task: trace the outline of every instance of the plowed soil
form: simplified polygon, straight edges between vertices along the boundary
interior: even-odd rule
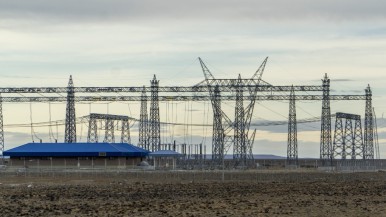
[[[125,174],[114,178],[108,177],[48,177],[35,177],[13,176],[0,177],[0,216],[386,216],[386,175],[382,174],[363,173],[363,180],[356,178],[352,180],[334,180],[333,175],[322,181],[303,181],[299,180],[289,182],[272,180],[263,182],[249,181],[194,181],[179,180],[173,181],[131,180]],[[377,178],[369,181],[368,177],[373,175]]]

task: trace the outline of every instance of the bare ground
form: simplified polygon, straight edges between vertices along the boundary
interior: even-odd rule
[[[303,177],[318,177],[317,181],[308,178],[300,179],[282,179],[270,176],[271,180],[266,179],[262,181],[254,179],[240,181],[234,180],[225,182],[209,180],[191,180],[182,178],[159,180],[161,176],[153,175],[158,179],[140,178],[133,179],[132,174],[122,174],[118,176],[58,176],[28,176],[6,175],[0,174],[0,216],[386,216],[386,173],[334,174],[309,173]],[[291,175],[299,177],[302,173],[294,173]],[[263,176],[268,174],[258,174]]]

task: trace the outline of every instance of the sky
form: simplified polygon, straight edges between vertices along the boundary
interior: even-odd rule
[[[182,85],[194,85],[204,79],[197,57],[202,58],[216,78],[237,78],[239,73],[244,78],[251,77],[266,56],[270,56],[262,79],[274,85],[320,85],[325,72],[331,80],[332,94],[363,94],[367,85],[371,86],[373,93],[373,104],[377,113],[381,157],[386,157],[386,120],[382,119],[386,108],[385,97],[386,89],[383,85],[386,81],[386,2],[379,0],[361,1],[357,0],[323,1],[293,0],[262,1],[244,0],[203,1],[153,0],[132,1],[120,0],[85,0],[81,1],[35,0],[0,0],[0,87],[11,87],[66,86],[71,74],[76,86],[147,86],[155,73],[161,86]],[[16,124],[65,119],[65,104],[35,104],[3,104],[6,149],[31,141],[31,128],[10,126]],[[211,109],[208,103],[161,103],[161,121],[211,124]],[[286,156],[287,125],[282,126],[258,127],[254,147],[255,154],[273,154]],[[320,123],[298,124],[299,157],[319,157]],[[103,113],[124,114],[139,118],[139,102],[129,103],[109,103],[77,104],[77,117],[88,115],[90,111]],[[210,150],[211,128],[174,127],[163,127],[164,141],[175,140],[189,142],[204,142]],[[252,122],[283,121],[288,118],[288,102],[259,102],[256,106]],[[297,102],[297,119],[319,117],[321,113],[321,102]],[[360,102],[331,102],[331,112],[346,112],[364,115],[365,103]],[[35,127],[33,134],[47,142],[49,129]],[[86,123],[78,126],[78,138],[85,139]],[[223,105],[226,111],[232,118],[233,107],[232,103]],[[131,138],[136,142],[138,130],[134,124]],[[58,126],[59,140],[63,138],[63,128]]]

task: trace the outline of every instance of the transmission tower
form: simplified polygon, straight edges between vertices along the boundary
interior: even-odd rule
[[[70,76],[67,89],[67,102],[66,111],[65,130],[65,143],[76,143],[76,127],[75,100],[74,87],[73,82],[71,74]]]
[[[296,113],[295,94],[294,89],[292,89],[290,93],[289,113],[288,124],[288,131],[287,152],[287,164],[290,165],[298,165],[298,152],[297,131],[297,124]]]
[[[142,92],[141,99],[140,117],[139,126],[139,144],[138,142],[139,147],[149,150],[148,141],[148,120],[147,101],[146,92],[144,87]]]
[[[151,79],[151,94],[150,115],[150,119],[148,123],[150,125],[148,126],[149,132],[149,146],[151,147],[151,151],[156,151],[160,150],[161,141],[160,138],[160,122],[159,109],[158,92],[159,84],[159,80],[157,80],[155,74],[152,81]]]
[[[267,57],[252,77],[251,79],[241,79],[240,75],[238,79],[215,79],[214,77],[203,61],[199,58],[209,93],[214,117],[213,124],[213,140],[212,147],[213,153],[212,158],[214,159],[213,163],[219,165],[222,159],[224,154],[232,144],[233,145],[234,151],[233,157],[236,161],[237,164],[245,165],[247,159],[253,159],[253,154],[249,154],[248,150],[254,144],[248,139],[250,124],[256,99],[256,95],[262,83],[263,87],[270,87],[271,85],[261,79],[267,61]],[[232,92],[236,92],[235,97],[236,104],[235,109],[235,121],[231,121],[225,113],[221,109],[221,103],[220,88],[226,86],[231,88]],[[243,101],[247,99],[251,101],[245,109],[244,108]],[[243,94],[245,89],[251,94],[246,98]],[[233,129],[234,134],[232,137],[230,134]],[[224,149],[219,152],[216,151],[220,149]],[[229,95],[225,97],[234,97]],[[251,88],[244,88],[247,86]]]
[[[373,112],[372,103],[372,92],[370,88],[370,84],[365,90],[366,100],[365,116],[364,131],[364,159],[368,159],[370,160],[374,159],[374,149],[373,136],[374,132],[373,127],[373,115],[372,110]]]
[[[213,162],[216,166],[221,164],[224,157],[224,131],[222,125],[222,121],[221,104],[219,87],[217,86],[216,86],[213,92],[212,104],[213,112],[213,128],[212,149],[212,158]]]
[[[247,148],[245,130],[245,116],[243,102],[243,96],[242,83],[240,73],[239,75],[236,87],[236,98],[235,113],[234,134],[233,159],[237,160],[236,161],[236,166],[246,166],[247,160]]]
[[[215,165],[221,165],[224,159],[226,136],[225,131],[223,125],[223,113],[221,109],[221,97],[220,86],[207,67],[200,57],[199,59],[202,69],[209,92],[213,113],[213,122],[212,145],[212,163]]]
[[[323,80],[322,89],[323,87],[322,105],[321,126],[321,132],[320,153],[320,158],[322,162],[323,166],[331,166],[332,164],[332,154],[331,133],[331,121],[330,100],[330,80],[327,76],[327,74],[325,74],[325,76]]]

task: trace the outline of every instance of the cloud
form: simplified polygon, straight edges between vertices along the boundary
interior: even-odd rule
[[[251,129],[256,128],[257,130],[270,132],[273,133],[288,133],[288,124],[287,120],[281,121],[263,121],[257,120],[259,121],[253,121],[251,124]],[[297,127],[298,132],[313,131],[320,131],[320,121],[314,122],[302,123],[302,120],[298,120]]]
[[[120,0],[81,0],[83,1],[71,0],[64,1],[56,0],[32,0],[28,1],[20,0],[0,0],[0,10],[1,18],[18,19],[28,19],[32,18],[43,19],[48,19],[79,21],[129,21],[148,20],[171,19],[176,21],[187,20],[195,20],[210,19],[222,21],[245,20],[247,21],[276,20],[285,21],[289,19],[302,20],[306,18],[337,20],[345,20],[384,19],[386,15],[384,12],[386,7],[386,2],[378,0],[361,1],[357,0],[348,0],[336,1],[330,0],[322,1],[294,0],[289,4],[287,0],[281,0],[273,1],[265,0],[261,1],[245,0],[238,1],[230,0],[219,1],[211,0],[184,1],[174,0],[161,1],[155,0],[130,1]]]
[[[31,142],[31,135],[27,133],[19,132],[14,132],[6,131],[4,136],[5,138],[5,142],[4,149],[7,150],[21,145],[27,143]],[[47,134],[43,136],[48,138],[48,134]],[[35,138],[36,141],[34,142],[39,142],[38,139]],[[43,140],[43,142],[47,142],[47,140]]]
[[[351,79],[341,78],[339,79],[330,79],[330,82],[351,82],[356,81],[355,79]],[[320,82],[321,80],[322,79],[317,80],[319,79],[313,79],[309,81],[316,82]]]
[[[364,90],[340,90],[340,92],[345,93],[349,93],[360,94],[364,94]]]
[[[356,80],[350,79],[331,79],[332,82],[345,82],[354,81]]]

